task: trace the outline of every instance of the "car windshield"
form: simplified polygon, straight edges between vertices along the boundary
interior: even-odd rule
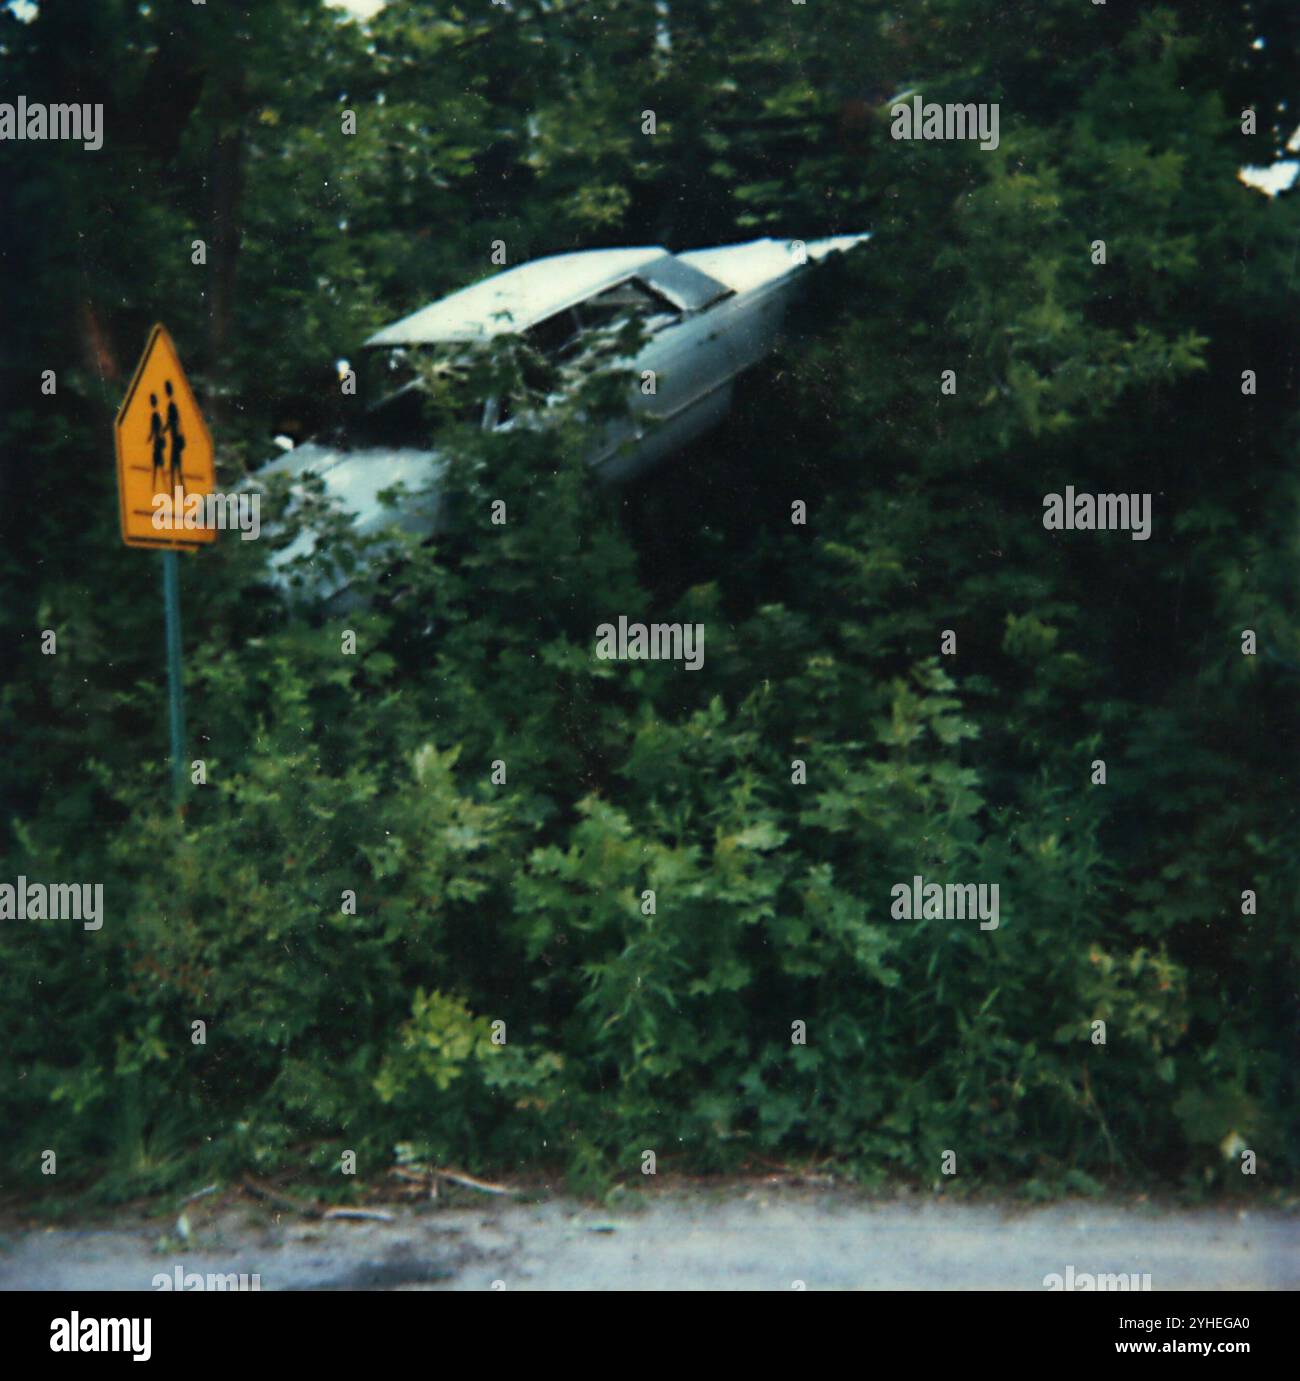
[[[361,374],[365,398],[375,400],[349,428],[349,436],[357,445],[426,448],[431,447],[438,421],[481,422],[484,400],[470,395],[466,372],[447,364],[439,373],[438,405],[433,401],[418,368],[420,357],[408,349],[383,347],[368,351]]]

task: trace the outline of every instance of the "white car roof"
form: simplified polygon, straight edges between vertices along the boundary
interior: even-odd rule
[[[380,330],[365,343],[371,346],[483,341],[490,336],[522,331],[612,285],[669,254],[661,245],[637,248],[593,250],[552,256],[520,265],[461,290]]]

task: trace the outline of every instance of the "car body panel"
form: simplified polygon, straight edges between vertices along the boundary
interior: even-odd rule
[[[548,257],[527,263],[480,281],[383,328],[364,343],[368,346],[482,342],[493,336],[526,331],[547,318],[597,294],[668,254],[661,246],[626,249],[596,250]]]
[[[369,536],[393,526],[420,535],[437,529],[444,505],[437,488],[449,461],[437,451],[411,448],[365,448],[349,450],[308,442],[272,461],[257,472],[256,482],[270,475],[285,474],[292,478],[319,477],[327,495],[353,516],[354,531]],[[316,535],[304,529],[291,544],[275,554],[271,563],[277,569],[315,549]],[[379,495],[401,486],[410,497],[398,506],[383,504]]]

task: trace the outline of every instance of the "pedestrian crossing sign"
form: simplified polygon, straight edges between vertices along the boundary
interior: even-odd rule
[[[216,540],[217,527],[184,522],[185,513],[198,507],[203,497],[215,491],[214,446],[168,331],[160,323],[154,327],[116,419],[115,436],[121,533],[126,545],[161,550],[191,550]]]

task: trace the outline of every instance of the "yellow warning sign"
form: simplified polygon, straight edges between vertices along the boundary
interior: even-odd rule
[[[215,490],[214,452],[211,437],[198,407],[169,333],[160,323],[153,330],[116,419],[115,434],[121,530],[126,545],[159,549],[194,549],[216,540],[217,527],[202,525],[203,497]]]

